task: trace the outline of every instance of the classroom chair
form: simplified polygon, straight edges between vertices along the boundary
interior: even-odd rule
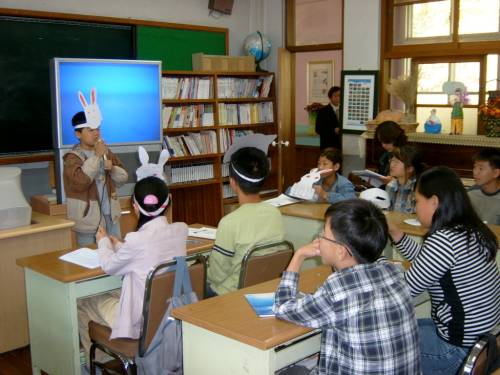
[[[292,243],[288,241],[282,241],[280,242],[257,246],[247,251],[243,258],[241,265],[238,288],[239,289],[280,277],[282,272],[285,270],[294,254],[294,248]]]
[[[109,369],[108,364],[99,363],[95,361],[95,352],[98,348],[112,357],[119,362],[121,371],[127,374],[137,374],[137,368],[135,362],[135,356],[144,356],[158,328],[167,309],[168,304],[164,302],[173,295],[175,272],[171,270],[163,271],[176,264],[174,259],[156,266],[147,276],[143,307],[143,323],[139,339],[117,339],[109,340],[111,328],[89,321],[89,334],[92,341],[90,352],[90,374],[95,375],[97,366],[101,369]],[[196,294],[199,300],[204,299],[204,295],[206,279],[206,258],[200,253],[186,257],[193,290]]]
[[[490,349],[489,344],[488,335],[482,335],[477,341],[470,351],[458,375],[482,375],[487,373],[487,360]],[[489,332],[489,334],[496,338],[496,352],[493,350],[489,356],[493,356],[492,360],[498,359],[498,356],[500,352],[500,325],[499,325]]]

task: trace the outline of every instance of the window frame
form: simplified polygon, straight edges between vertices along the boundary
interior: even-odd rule
[[[475,41],[459,39],[458,26],[460,0],[452,0],[452,42],[429,43],[428,39],[419,44],[394,45],[393,40],[395,7],[435,1],[439,0],[410,0],[403,3],[394,4],[396,0],[381,0],[381,51],[380,76],[381,82],[380,86],[379,99],[380,110],[390,109],[390,97],[385,88],[391,77],[391,61],[396,59],[411,58],[411,63],[421,60],[452,63],[457,62],[480,61],[479,93],[478,104],[465,106],[477,107],[485,103],[486,95],[486,70],[487,56],[491,54],[500,55],[500,32],[497,40],[487,40]],[[477,135],[485,134],[484,125],[478,117]],[[483,34],[463,34],[467,35],[485,35]]]

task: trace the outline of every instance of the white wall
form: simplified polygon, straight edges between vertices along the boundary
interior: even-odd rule
[[[380,0],[348,0],[344,2],[344,35],[343,50],[344,54],[343,65],[344,70],[380,70],[380,27],[381,7]],[[364,142],[360,141],[360,137],[356,135],[343,135],[343,149],[345,154],[356,155],[364,154]]]
[[[246,35],[258,29],[269,36],[273,45],[273,53],[263,65],[272,71],[276,71],[276,48],[282,46],[283,33],[282,8],[283,10],[282,0],[235,0],[232,15],[222,15],[218,18],[209,17],[208,0],[83,0],[0,0],[0,7],[44,11],[127,18],[218,27],[224,27],[229,29],[229,55],[239,55],[243,54],[241,46]]]

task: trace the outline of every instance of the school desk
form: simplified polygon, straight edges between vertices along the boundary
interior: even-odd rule
[[[41,370],[53,375],[80,375],[80,351],[78,331],[77,299],[116,289],[121,287],[121,277],[105,275],[101,268],[89,269],[58,259],[69,250],[65,250],[18,259],[16,263],[25,270],[26,293],[29,322],[29,332],[32,368],[32,374],[39,374]],[[211,250],[214,241],[188,237],[187,250],[188,255]]]
[[[330,204],[322,203],[302,202],[284,206],[279,208],[282,214],[285,230],[285,238],[293,243],[296,249],[303,245],[312,241],[317,233],[323,230],[324,222],[323,223],[324,215]],[[417,215],[391,211],[387,211],[386,216],[388,220],[398,224],[399,227],[407,234],[416,238],[420,241],[422,237],[426,234],[427,230],[421,226],[415,226],[405,223],[404,220],[409,219],[415,219]],[[491,230],[495,233],[500,244],[500,225],[488,225]],[[390,257],[393,255],[389,252],[385,252],[386,256]],[[311,263],[305,265],[311,267]]]
[[[173,316],[182,321],[184,366],[184,375],[270,375],[285,367],[319,351],[320,347],[320,331],[299,326],[273,317],[267,318],[259,318],[243,296],[247,293],[259,293],[274,292],[279,284],[278,278],[224,295],[204,300],[197,303],[184,306],[173,310]],[[313,293],[332,272],[330,267],[322,266],[300,272],[299,291]],[[414,303],[420,303],[420,298],[415,298]]]
[[[30,225],[10,229],[0,230],[0,349],[0,353],[10,351],[28,345],[29,341],[28,328],[28,317],[26,311],[26,302],[24,276],[22,270],[15,265],[17,258],[39,254],[71,247],[71,227],[75,224],[71,221],[53,217],[33,211]]]

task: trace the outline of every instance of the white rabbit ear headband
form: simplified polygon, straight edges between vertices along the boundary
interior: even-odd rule
[[[266,176],[259,178],[254,178],[247,176],[242,172],[237,170],[231,160],[232,155],[239,150],[246,147],[251,147],[259,149],[264,152],[265,155],[267,155],[269,146],[273,141],[276,137],[276,135],[266,135],[257,133],[255,134],[250,134],[236,139],[232,145],[228,149],[225,154],[223,159],[223,163],[230,163],[230,167],[235,173],[237,175],[244,180],[249,182],[254,183],[260,182],[264,180]]]
[[[89,127],[91,129],[97,129],[100,127],[102,120],[102,116],[99,107],[97,103],[97,93],[95,88],[92,88],[90,94],[91,104],[89,105],[86,100],[85,97],[81,91],[78,91],[78,97],[83,109],[85,117],[85,123],[77,124],[73,129],[80,129],[85,127]]]
[[[154,217],[158,216],[168,205],[170,199],[168,195],[166,199],[164,202],[157,210],[150,212],[147,211],[143,209],[141,205],[137,202],[135,195],[134,194],[133,200],[134,198],[134,202],[138,208],[139,211],[144,215],[150,217]],[[158,204],[158,199],[155,195],[151,194],[148,194],[144,199],[143,204]]]
[[[136,171],[137,182],[147,177],[156,177],[160,179],[165,182],[164,169],[164,165],[168,160],[170,156],[168,150],[164,149],[161,152],[159,156],[158,163],[156,164],[149,162],[149,156],[146,150],[143,146],[139,146],[138,150],[139,158],[141,165]]]
[[[80,118],[77,120],[77,124],[73,126],[74,131],[75,130],[80,129],[87,127],[91,129],[98,129],[100,126],[100,124],[96,126],[96,124],[90,123],[87,122],[86,117],[84,112],[83,111],[79,113],[81,113],[83,114],[82,118]],[[80,122],[83,121],[84,119],[84,122]]]

